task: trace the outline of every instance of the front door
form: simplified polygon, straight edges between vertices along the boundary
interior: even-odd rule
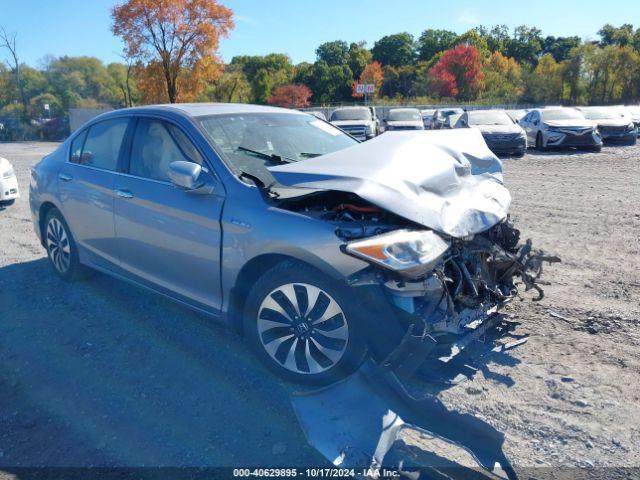
[[[114,186],[115,195],[115,229],[122,267],[128,275],[173,296],[197,303],[206,309],[219,310],[221,305],[220,272],[220,259],[221,237],[220,219],[224,197],[224,193],[220,181],[212,194],[191,193],[173,185],[168,179],[168,167],[171,162],[180,160],[196,162],[204,166],[202,157],[184,132],[176,125],[159,119],[142,117],[138,119],[133,135],[128,171],[119,175]],[[210,175],[213,181],[213,173],[203,168],[203,175]]]

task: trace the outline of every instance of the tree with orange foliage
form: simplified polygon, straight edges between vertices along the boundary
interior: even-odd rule
[[[375,97],[379,92],[383,82],[384,76],[381,64],[375,60],[365,66],[357,82],[353,82],[352,89],[352,96],[358,98],[363,97],[363,93],[357,93],[356,88],[357,84],[375,84],[375,90],[373,94],[369,94],[370,97]]]
[[[204,82],[216,79],[222,73],[222,66],[217,54],[220,36],[226,37],[234,26],[231,10],[221,5],[215,0],[128,0],[113,7],[112,12],[113,23],[112,30],[114,34],[123,38],[127,55],[136,60],[144,67],[143,81],[153,82],[152,75],[160,74],[168,101],[174,103],[187,97],[193,97],[204,87]]]
[[[481,57],[476,47],[466,44],[459,44],[454,48],[444,51],[436,64],[429,69],[428,73],[431,80],[431,88],[442,97],[458,98],[462,100],[471,100],[477,98],[484,88],[484,76]]]
[[[309,101],[312,95],[311,90],[306,85],[300,84],[289,84],[276,87],[268,99],[268,103],[271,105],[289,108],[302,108],[307,106],[311,103]]]

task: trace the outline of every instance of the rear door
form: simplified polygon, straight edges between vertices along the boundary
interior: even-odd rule
[[[221,305],[220,276],[221,233],[220,220],[224,197],[222,185],[207,167],[201,154],[186,133],[178,125],[158,118],[139,116],[131,139],[128,167],[117,179],[115,185],[115,228],[122,267],[127,275],[175,297],[186,300],[208,310],[219,310]],[[214,194],[199,194],[186,191],[173,185],[168,179],[168,167],[171,162],[180,160],[196,162],[204,166],[203,174],[216,184]]]
[[[68,161],[61,167],[58,177],[58,184],[63,214],[80,249],[81,260],[110,269],[119,262],[115,244],[113,211],[114,205],[114,194],[113,190],[118,164],[123,154],[123,140],[130,121],[130,117],[118,117],[93,124],[75,137],[71,144]]]

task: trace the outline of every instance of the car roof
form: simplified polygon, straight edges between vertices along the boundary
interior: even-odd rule
[[[178,103],[174,104],[165,104],[149,105],[119,110],[117,112],[130,112],[143,111],[147,113],[151,111],[171,111],[192,117],[244,113],[287,113],[304,115],[306,113],[284,108],[259,105],[232,103]]]

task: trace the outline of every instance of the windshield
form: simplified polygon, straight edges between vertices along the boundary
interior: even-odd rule
[[[287,113],[245,113],[200,117],[198,120],[216,150],[223,156],[223,160],[236,172],[243,172],[255,176],[266,185],[273,183],[274,179],[265,167],[287,162],[299,161],[337,151],[354,145],[358,142],[335,127],[310,115]]]
[[[468,111],[469,125],[511,125],[514,123],[509,116],[505,112],[501,111]]]
[[[541,117],[543,121],[550,120],[581,119],[586,118],[577,110],[570,108],[562,108],[560,109],[545,109],[540,111]]]
[[[389,111],[388,120],[391,121],[412,121],[416,120],[420,121],[422,118],[418,110],[410,109],[395,109]]]
[[[370,110],[366,108],[349,108],[347,109],[339,109],[334,111],[331,115],[331,121],[352,120],[357,120],[372,121],[372,116]]]
[[[581,111],[587,119],[595,120],[604,119],[618,119],[622,117],[621,113],[612,109],[600,108],[586,108]]]

